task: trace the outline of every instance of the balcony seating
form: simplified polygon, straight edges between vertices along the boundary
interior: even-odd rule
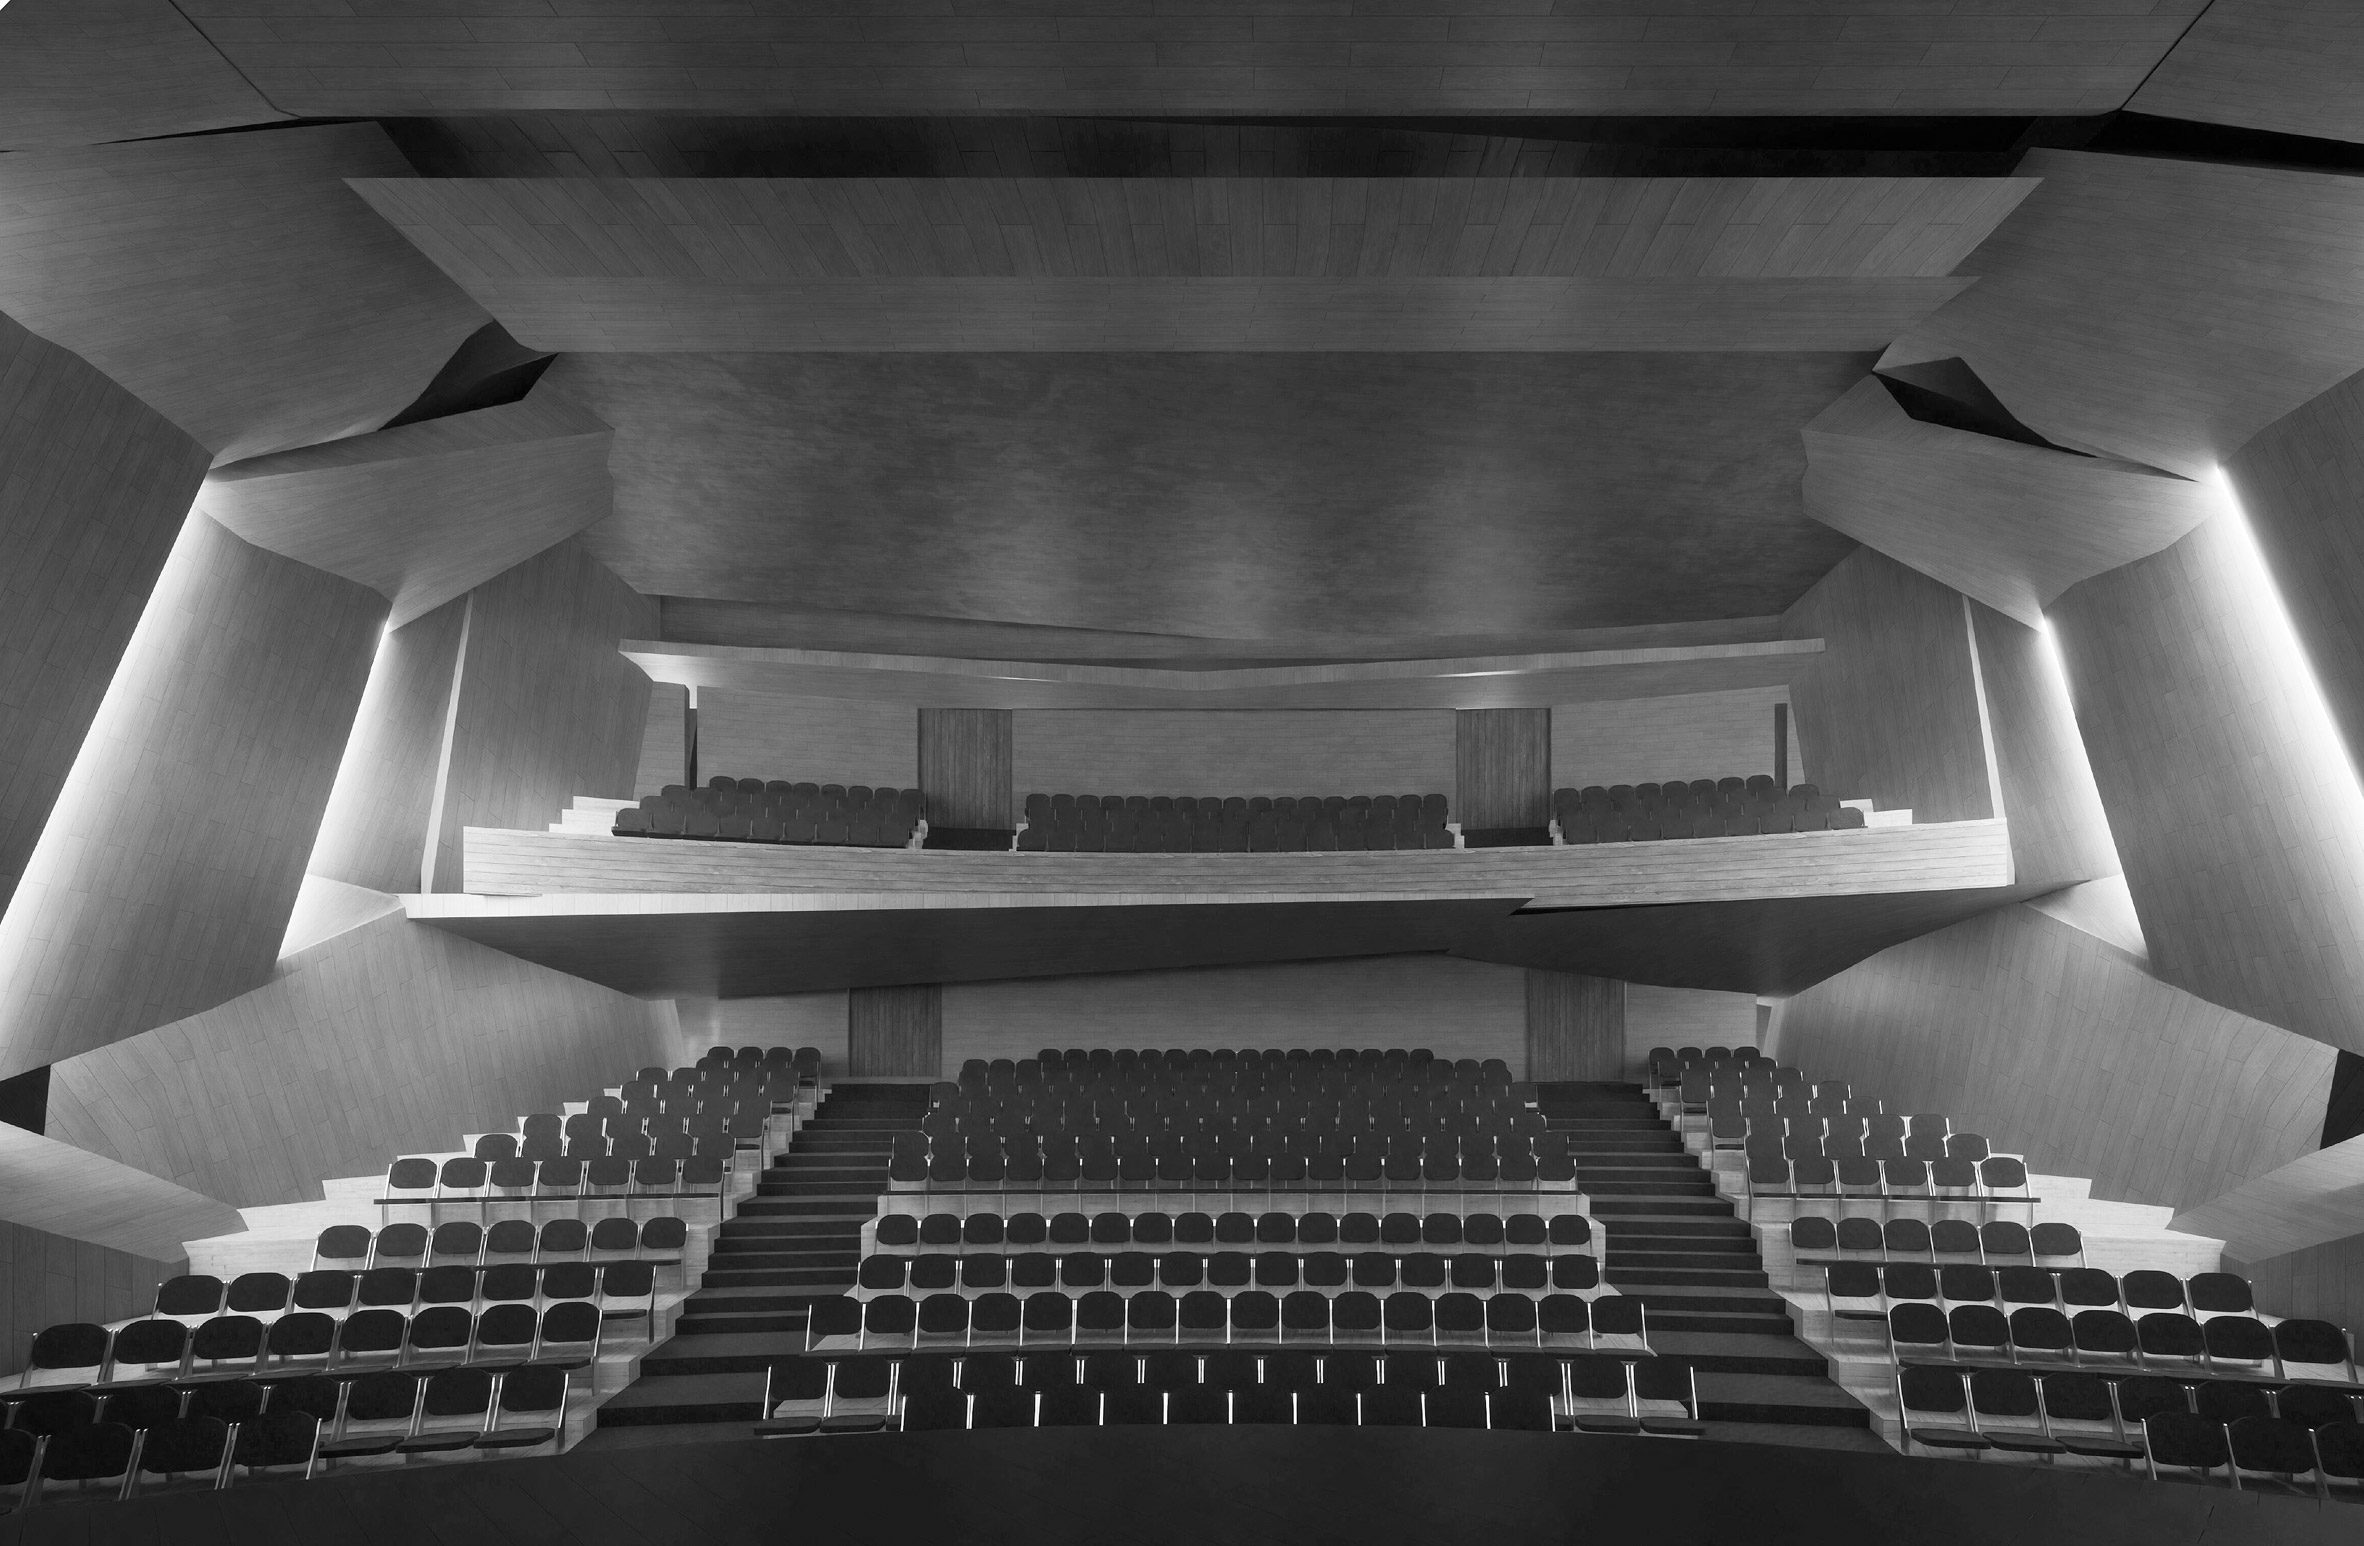
[[[1218,797],[1033,794],[1024,797],[1025,826],[1017,835],[1016,848],[1030,852],[1276,852],[1447,849],[1457,846],[1447,826],[1447,800],[1443,794]]]
[[[770,781],[717,775],[702,789],[675,785],[617,812],[612,831],[617,836],[896,848],[908,846],[925,809],[920,790]]]

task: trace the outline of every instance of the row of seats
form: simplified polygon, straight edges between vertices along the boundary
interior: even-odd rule
[[[1179,1145],[1152,1154],[1080,1156],[1074,1153],[971,1154],[966,1151],[892,1156],[889,1181],[896,1190],[1022,1192],[1163,1190],[1178,1191],[1369,1191],[1382,1193],[1443,1191],[1572,1192],[1578,1188],[1577,1161],[1565,1152],[1547,1156],[1501,1148],[1440,1150],[1433,1154],[1286,1156],[1194,1154]]]
[[[1930,1366],[1900,1368],[1896,1382],[1908,1453],[1916,1446],[1944,1454],[1996,1454],[2044,1459],[2070,1455],[2130,1464],[2140,1459],[2154,1480],[2162,1467],[2206,1476],[2222,1470],[2232,1487],[2268,1483],[2326,1496],[2329,1482],[2364,1483],[2364,1431],[2348,1394],[2315,1386],[2208,1381],[2195,1385],[2147,1374],[2110,1379],[2095,1374]]]
[[[1591,1221],[1582,1214],[1557,1215],[1435,1212],[1425,1215],[1270,1211],[1254,1215],[1236,1210],[1220,1214],[1104,1211],[1089,1215],[1073,1211],[1052,1214],[979,1212],[881,1215],[873,1239],[878,1250],[960,1249],[999,1245],[1011,1250],[1064,1249],[1086,1245],[1391,1245],[1472,1246],[1484,1249],[1583,1248],[1595,1237]]]
[[[335,1265],[361,1270],[369,1267],[530,1262],[645,1260],[655,1265],[675,1265],[687,1244],[687,1224],[677,1216],[660,1216],[641,1221],[615,1216],[590,1222],[574,1218],[552,1219],[538,1225],[524,1220],[497,1220],[489,1228],[470,1221],[447,1221],[430,1230],[416,1223],[397,1223],[375,1230],[359,1225],[334,1225],[323,1230],[316,1240],[312,1266]],[[235,1281],[240,1285],[277,1274],[246,1274]],[[176,1283],[219,1283],[215,1278],[175,1279]]]
[[[1768,774],[1746,777],[1555,789],[1551,798],[1552,818],[1564,843],[1654,840],[1862,827],[1865,813],[1829,799],[1812,783],[1780,788]]]
[[[1598,1432],[1696,1437],[1702,1430],[1693,1368],[1683,1359],[1627,1359],[1605,1354],[1561,1358],[1480,1353],[1178,1352],[992,1356],[781,1360],[768,1368],[759,1435],[772,1436],[950,1428],[1189,1423],[1329,1423],[1550,1431],[1560,1425]]]
[[[1834,1264],[1826,1269],[1826,1294],[1834,1309],[1843,1302],[1878,1317],[1897,1304],[1923,1302],[1952,1306],[1966,1304],[2032,1305],[2067,1309],[2120,1309],[2134,1315],[2158,1310],[2188,1313],[2203,1320],[2215,1315],[2252,1315],[2255,1307],[2248,1281],[2231,1273],[2207,1272],[2186,1279],[2158,1269],[2135,1270],[2120,1277],[2102,1269],[2079,1267],[2060,1269],[2027,1265],[1940,1264],[1908,1262],[1877,1266],[1867,1263]]]
[[[1505,1347],[1614,1345],[1645,1353],[1650,1350],[1644,1305],[1636,1296],[1607,1295],[1592,1299],[1561,1291],[1537,1298],[1519,1292],[1483,1297],[1461,1290],[1436,1297],[1413,1289],[1381,1294],[1359,1289],[1333,1294],[1305,1288],[1282,1294],[1254,1287],[1232,1291],[1144,1289],[1128,1294],[1103,1289],[1074,1294],[1052,1288],[1020,1297],[1000,1290],[971,1297],[952,1290],[918,1297],[894,1292],[817,1301],[808,1318],[807,1351],[911,1347],[924,1343],[1064,1345],[1088,1341],[1228,1343],[1247,1340],[1374,1341],[1436,1346],[1448,1339]]]
[[[1936,1263],[1947,1257],[1989,1265],[2084,1265],[2082,1235],[2075,1225],[2046,1221],[2030,1226],[2003,1219],[1977,1223],[1959,1219],[1922,1220],[1802,1215],[1791,1220],[1788,1237],[1798,1266],[1831,1266],[1831,1257],[1880,1265],[1891,1261]]]
[[[1891,1353],[1900,1365],[1915,1360],[2007,1359],[2015,1363],[2080,1365],[2091,1359],[2144,1367],[2156,1361],[2238,1372],[2258,1372],[2270,1365],[2275,1378],[2317,1378],[2355,1382],[2354,1352],[2340,1328],[2318,1320],[2290,1319],[2269,1325],[2255,1317],[2233,1313],[2200,1318],[2178,1311],[2153,1311],[2136,1316],[2110,1308],[2082,1309],[2071,1314],[2050,1306],[2024,1306],[2007,1312],[1991,1304],[1941,1305],[1917,1302],[1894,1305],[1885,1315]]]
[[[177,1319],[134,1320],[111,1332],[96,1323],[68,1323],[44,1328],[35,1338],[19,1387],[167,1382],[191,1377],[348,1366],[365,1362],[405,1366],[469,1363],[512,1364],[540,1358],[555,1348],[594,1358],[603,1346],[606,1320],[650,1317],[654,1301],[644,1280],[636,1293],[542,1304],[496,1303],[479,1314],[464,1305],[437,1305],[410,1315],[393,1308],[356,1308],[341,1316],[296,1310],[268,1322],[246,1315],[220,1315],[191,1328]],[[637,1308],[613,1308],[621,1301],[637,1301]]]
[[[615,1156],[485,1160],[460,1156],[440,1162],[419,1156],[397,1159],[389,1168],[380,1207],[426,1206],[432,1218],[447,1205],[471,1207],[488,1219],[494,1206],[509,1204],[533,1205],[546,1202],[647,1201],[718,1198],[727,1190],[729,1161],[712,1153],[685,1158],[659,1157],[628,1158]]]
[[[130,1497],[146,1478],[190,1478],[216,1489],[231,1486],[238,1476],[310,1478],[324,1466],[343,1459],[522,1452],[559,1442],[574,1364],[533,1364],[504,1369],[445,1368],[423,1376],[405,1371],[131,1387],[105,1392],[44,1391],[14,1404],[0,1436],[0,1484],[27,1506],[41,1501],[45,1486],[116,1484],[116,1497]]]
[[[1427,1083],[1458,1082],[1475,1087],[1508,1086],[1514,1081],[1504,1059],[1441,1059],[1428,1049],[1331,1048],[1255,1049],[1214,1048],[1172,1049],[1100,1048],[1096,1049],[1045,1049],[1031,1059],[966,1059],[954,1083],[962,1090],[1007,1090],[1032,1084],[1114,1088],[1129,1087],[1181,1091],[1193,1087],[1283,1091],[1305,1088],[1365,1088],[1384,1084],[1415,1089]]]
[[[1304,797],[1103,796],[1035,793],[1024,798],[1025,825],[1015,840],[1020,852],[1278,852],[1449,849],[1457,845],[1446,825],[1448,809],[1444,794]]]
[[[615,813],[613,835],[835,846],[901,847],[908,846],[925,811],[920,790],[734,779],[718,775],[703,789],[672,785]]]
[[[875,1253],[861,1261],[854,1293],[1013,1290],[1022,1295],[1062,1288],[1073,1291],[1111,1287],[1120,1290],[1222,1288],[1311,1289],[1340,1293],[1348,1288],[1523,1293],[1594,1290],[1601,1282],[1596,1258],[1586,1252],[1561,1255],[1365,1251],[1356,1253],[1271,1251],[1202,1253],[1182,1251],[981,1253],[908,1256]]]
[[[2034,1204],[2025,1163],[2016,1156],[1994,1156],[1977,1161],[1967,1159],[1775,1158],[1751,1159],[1746,1168],[1747,1197],[1751,1207],[1760,1199],[1785,1200],[1838,1197],[1868,1203],[1947,1201]]]

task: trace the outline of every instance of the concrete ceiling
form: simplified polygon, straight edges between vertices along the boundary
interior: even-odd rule
[[[616,514],[586,535],[597,556],[643,593],[1242,640],[1315,633],[1469,635],[1770,615],[1783,609],[1851,549],[1847,540],[1803,514],[1800,429],[1860,377],[1870,361],[1848,354],[1175,354],[758,355],[596,354],[563,357],[546,378],[615,429]]]

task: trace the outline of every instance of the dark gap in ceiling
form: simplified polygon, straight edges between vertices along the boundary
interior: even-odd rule
[[[294,117],[140,137],[108,143],[141,143],[159,140],[170,140],[264,133],[379,121],[371,118],[343,117]]]
[[[557,356],[526,349],[498,321],[485,324],[463,342],[416,400],[382,426],[386,429],[522,401]]]
[[[2350,174],[2364,173],[2364,145],[2352,142],[2123,112],[2113,115],[2097,135],[2080,147],[2107,153],[2268,168]]]
[[[0,1122],[37,1134],[45,1134],[47,1102],[50,1082],[50,1066],[44,1065],[0,1081]]]
[[[941,177],[1411,176],[2007,176],[2028,144],[2081,144],[2103,119],[1790,117],[1786,118],[1299,119],[1217,120],[728,117],[693,115],[559,112],[528,115],[385,119],[382,124],[417,171],[426,176]]]
[[[2364,1133],[2364,1058],[2342,1048],[2337,1054],[2327,1101],[2320,1146],[2327,1148]]]
[[[1916,421],[2081,456],[2090,454],[2055,444],[2016,418],[1959,356],[1880,369],[1874,375],[1902,409]]]

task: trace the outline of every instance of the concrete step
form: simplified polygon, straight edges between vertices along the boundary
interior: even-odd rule
[[[672,1338],[642,1357],[641,1378],[762,1371],[774,1359],[803,1353],[805,1338],[800,1327],[793,1331],[748,1331]]]
[[[753,1422],[759,1418],[765,1376],[758,1371],[643,1377],[603,1403],[598,1410],[598,1423],[601,1428],[685,1423]]]

